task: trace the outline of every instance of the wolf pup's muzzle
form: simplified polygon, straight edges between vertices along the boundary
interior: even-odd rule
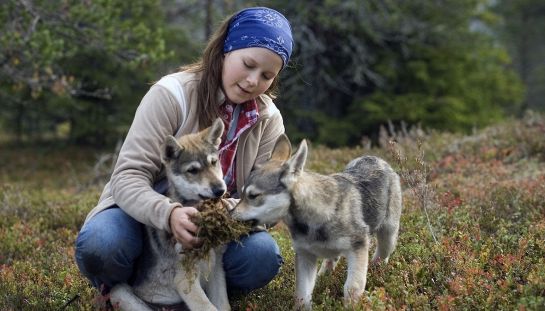
[[[223,185],[219,187],[213,187],[212,189],[213,195],[214,193],[215,198],[219,198],[223,196],[225,194],[226,190],[226,189]]]

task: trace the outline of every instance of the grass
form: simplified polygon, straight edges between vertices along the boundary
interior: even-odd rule
[[[432,133],[416,137],[410,133],[389,133],[397,142],[394,146],[400,157],[383,142],[381,149],[348,148],[332,150],[318,146],[311,146],[308,168],[323,173],[330,173],[341,169],[351,159],[362,154],[372,154],[384,157],[402,174],[404,182],[404,208],[398,245],[388,264],[375,266],[369,270],[366,296],[361,299],[360,304],[347,310],[544,310],[545,301],[545,116],[530,113],[523,119],[510,121],[478,131],[469,136],[440,133]],[[99,310],[104,303],[80,274],[73,259],[75,237],[87,213],[97,201],[101,188],[95,165],[101,156],[96,150],[71,148],[17,147],[2,145],[0,154],[0,310]],[[286,229],[281,224],[271,231],[279,244],[285,261],[280,273],[267,287],[245,296],[234,297],[231,302],[234,310],[288,310],[293,308],[294,276],[294,255]],[[342,261],[333,274],[318,279],[314,294],[314,310],[345,310],[342,304],[342,288],[346,274],[346,264]],[[422,194],[418,185],[425,184],[430,196],[424,202],[428,218],[422,208]]]

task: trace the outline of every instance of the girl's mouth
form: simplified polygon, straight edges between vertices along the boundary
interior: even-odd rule
[[[237,87],[243,92],[247,94],[248,94],[252,93],[248,91],[243,88],[239,85],[237,83]]]

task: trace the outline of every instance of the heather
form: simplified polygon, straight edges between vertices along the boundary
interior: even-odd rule
[[[323,173],[337,172],[351,159],[363,154],[378,155],[387,159],[402,177],[404,193],[404,208],[398,245],[389,263],[369,267],[367,292],[358,305],[347,310],[544,310],[545,304],[545,115],[528,113],[521,119],[507,121],[475,131],[469,135],[398,129],[393,127],[382,129],[378,145],[332,149],[310,143],[308,169]],[[97,201],[111,163],[106,160],[108,151],[70,147],[17,146],[5,144],[0,147],[0,310],[93,310],[103,308],[104,301],[79,273],[74,260],[74,241],[87,213]],[[293,308],[294,276],[294,255],[286,228],[280,224],[270,231],[279,243],[285,262],[280,273],[268,286],[245,296],[239,295],[231,297],[233,310],[288,310]],[[342,304],[342,287],[346,276],[345,265],[343,260],[333,274],[318,279],[314,294],[315,310],[345,310]]]

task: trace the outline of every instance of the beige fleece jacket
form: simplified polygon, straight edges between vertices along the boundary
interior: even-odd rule
[[[132,124],[122,146],[110,181],[106,184],[98,203],[86,217],[86,221],[104,209],[116,204],[139,222],[170,232],[169,219],[172,209],[181,205],[158,193],[152,187],[156,182],[164,178],[165,174],[161,161],[161,152],[164,139],[169,135],[177,137],[198,131],[198,119],[196,114],[198,74],[183,72],[178,72],[164,77],[152,86],[142,100],[137,110]],[[236,161],[237,191],[240,193],[246,179],[254,166],[267,160],[277,139],[284,131],[283,121],[280,113],[269,96],[263,95],[258,98],[259,117],[258,122],[240,136],[237,148]],[[229,199],[230,206],[236,204],[236,199]],[[220,91],[221,102],[225,97]]]

